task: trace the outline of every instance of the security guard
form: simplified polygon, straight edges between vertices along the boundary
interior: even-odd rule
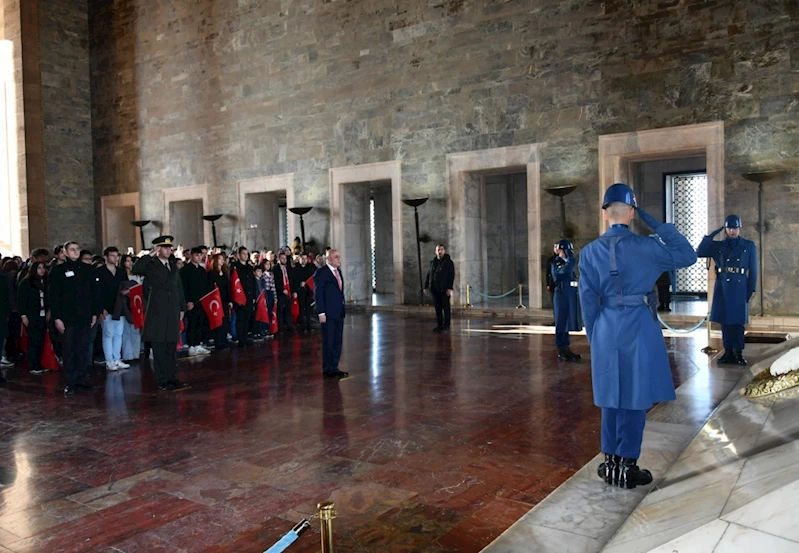
[[[556,332],[555,337],[559,360],[572,362],[581,360],[581,356],[571,351],[570,346],[569,331],[578,331],[582,329],[582,322],[580,310],[578,291],[578,282],[575,272],[577,264],[572,243],[565,239],[559,241],[555,249],[556,256],[549,267],[555,287],[554,294],[554,307],[556,323]]]
[[[689,242],[672,224],[663,224],[637,207],[633,192],[627,185],[618,183],[611,186],[606,191],[602,207],[610,228],[598,239],[587,245],[581,253],[579,291],[587,336],[590,343],[594,402],[602,411],[601,445],[606,458],[597,471],[607,484],[629,489],[652,482],[651,473],[638,467],[647,410],[655,403],[676,399],[665,343],[655,312],[657,299],[653,287],[662,272],[693,265],[696,261],[696,254]],[[657,233],[655,237],[638,236],[629,230],[629,225],[636,213]]]
[[[710,321],[720,323],[725,351],[717,362],[721,364],[747,365],[742,353],[745,346],[744,335],[744,325],[748,323],[749,313],[749,301],[756,290],[758,275],[757,249],[754,242],[740,237],[741,218],[736,215],[728,215],[723,226],[704,238],[697,249],[697,256],[702,257],[712,257],[716,267],[716,280]],[[714,236],[725,230],[726,239],[714,242]]]
[[[152,344],[155,372],[158,382],[159,391],[171,390],[175,391],[185,389],[189,386],[177,379],[176,372],[176,350],[180,332],[180,325],[186,310],[186,305],[182,282],[175,257],[172,253],[174,239],[170,236],[162,236],[153,240],[154,247],[149,254],[138,259],[131,269],[134,274],[144,276],[151,293],[147,301],[145,321],[141,339]]]

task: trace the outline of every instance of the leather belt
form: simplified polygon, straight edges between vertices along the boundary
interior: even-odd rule
[[[646,295],[624,295],[620,297],[620,302],[618,296],[604,296],[600,297],[600,304],[604,306],[615,307],[633,307],[654,305],[657,301],[656,295],[653,292]]]
[[[720,274],[725,272],[728,273],[741,274],[745,274],[746,270],[746,269],[738,267],[717,267],[717,273]]]

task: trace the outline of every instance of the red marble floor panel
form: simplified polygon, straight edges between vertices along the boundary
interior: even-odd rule
[[[321,378],[318,334],[284,336],[248,349],[227,351],[179,362],[180,376],[192,384],[190,391],[158,394],[148,362],[113,375],[96,369],[91,377],[101,388],[64,399],[59,392],[61,374],[34,377],[14,368],[7,373],[11,382],[0,391],[0,547],[16,552],[42,551],[185,552],[262,552],[324,499],[337,505],[336,536],[340,551],[439,553],[475,553],[595,455],[599,447],[599,410],[592,406],[590,360],[577,364],[557,363],[553,335],[471,333],[470,329],[491,329],[495,324],[490,320],[455,321],[452,334],[431,335],[429,321],[394,314],[356,315],[347,318],[342,368],[353,376],[341,382]],[[696,339],[667,339],[676,384],[708,367]],[[719,395],[715,386],[695,387],[681,399],[701,411]],[[318,551],[319,534],[315,525],[290,549],[295,553]],[[574,337],[574,350],[589,354],[584,337]],[[664,407],[661,417],[675,416]]]

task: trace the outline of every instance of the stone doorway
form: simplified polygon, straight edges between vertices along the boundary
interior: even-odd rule
[[[176,244],[183,245],[186,250],[197,245],[210,245],[212,239],[210,230],[211,226],[202,219],[203,215],[209,214],[208,209],[207,185],[197,185],[163,190],[164,204],[164,211],[163,234],[173,236]]]
[[[252,251],[260,250],[265,247],[275,250],[282,245],[290,244],[299,231],[299,223],[295,221],[296,217],[291,214],[286,215],[286,207],[295,207],[294,190],[294,177],[293,173],[246,180],[239,183],[239,243],[245,245]]]
[[[132,247],[136,253],[149,246],[141,243],[140,234],[137,228],[130,223],[139,220],[140,214],[140,197],[138,192],[126,194],[112,195],[101,197],[101,201],[102,247],[117,246],[123,254],[128,247]]]

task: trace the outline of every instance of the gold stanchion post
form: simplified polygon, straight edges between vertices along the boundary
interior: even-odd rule
[[[466,286],[466,302],[464,306],[466,308],[471,308],[472,306],[470,302],[470,286],[468,283]]]
[[[712,324],[710,320],[711,308],[710,302],[708,300],[707,321],[707,346],[700,351],[706,354],[711,355],[719,351],[711,345],[711,328]],[[709,272],[711,265],[711,258],[706,258],[706,267]],[[710,297],[708,289],[708,299]],[[709,286],[709,280],[708,282],[708,288]]]
[[[523,288],[522,284],[519,284],[518,286],[519,302],[517,306],[516,305],[516,309],[526,309],[526,307],[523,303]]]
[[[336,518],[336,513],[334,503],[330,502],[323,502],[318,504],[318,516],[320,520],[321,528],[321,549],[322,553],[334,553],[333,526],[333,519]]]

